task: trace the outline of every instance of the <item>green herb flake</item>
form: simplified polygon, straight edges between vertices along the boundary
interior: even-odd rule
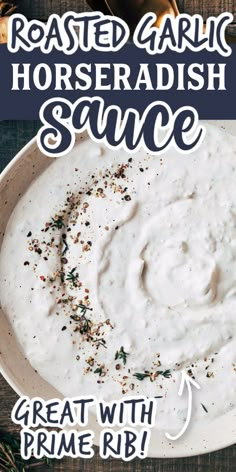
[[[158,376],[162,376],[165,378],[169,379],[172,375],[170,370],[169,369],[164,371],[160,371],[152,372],[146,371],[143,373],[135,373],[134,376],[135,378],[136,376],[137,380],[142,381],[146,378],[150,378],[150,381],[153,382]]]
[[[92,322],[84,316],[82,318],[81,316],[80,324],[80,328],[79,330],[81,335],[83,335],[87,333],[91,330]]]
[[[87,307],[87,306],[83,304],[79,304],[79,308],[81,312],[81,313],[83,316],[86,315],[87,311],[90,310],[92,310]]]
[[[101,376],[103,371],[101,366],[99,369],[98,367],[95,371],[94,369],[94,374],[99,374],[99,376]]]
[[[121,359],[122,360],[124,365],[126,365],[127,359],[127,355],[128,357],[129,353],[127,353],[124,351],[124,347],[122,346],[119,351],[116,351],[115,358],[115,360]]]
[[[77,287],[77,284],[79,275],[80,274],[76,273],[75,274],[76,268],[75,266],[70,272],[69,271],[66,278],[66,282],[67,281],[71,282],[74,287]]]
[[[160,371],[155,372],[159,375],[163,376],[165,378],[169,379],[172,375],[170,370],[168,369],[169,370],[161,371]]]
[[[136,373],[135,372],[134,377],[136,377],[137,380],[141,381],[148,377],[150,377],[150,373],[148,372],[146,373]]]
[[[59,216],[55,218],[50,219],[52,220],[51,223],[51,228],[61,229],[66,226],[65,225],[62,217],[63,216]]]

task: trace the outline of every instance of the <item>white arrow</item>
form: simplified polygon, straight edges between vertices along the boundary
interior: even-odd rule
[[[188,393],[188,411],[185,423],[178,435],[174,436],[170,435],[169,433],[165,433],[165,435],[169,440],[174,441],[180,438],[186,431],[189,425],[191,419],[192,411],[192,402],[193,398],[192,391],[192,387],[193,385],[196,389],[200,389],[200,388],[199,384],[190,377],[186,372],[182,370],[181,373],[181,382],[178,394],[180,396],[182,396],[184,390],[185,384],[187,385]]]

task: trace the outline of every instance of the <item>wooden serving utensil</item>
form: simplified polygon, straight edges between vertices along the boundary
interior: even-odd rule
[[[0,0],[0,44],[5,43],[7,43],[8,31],[8,20],[10,15],[16,10],[17,6],[17,1],[4,1]]]
[[[145,14],[150,12],[154,12],[157,16],[157,20],[155,26],[159,27],[165,15],[169,14],[175,17],[179,14],[179,11],[175,0],[106,0],[106,2],[113,14],[120,17],[125,20],[128,24],[132,33],[134,31],[138,23]]]
[[[93,10],[102,12],[102,13],[110,15],[111,13],[110,9],[109,9],[105,0],[87,0],[87,2],[89,5]]]
[[[157,19],[155,26],[159,27],[165,15],[169,14],[175,17],[180,14],[176,0],[87,0],[87,2],[92,9],[96,11],[100,11],[105,14],[113,14],[124,19],[129,26],[132,34],[143,15],[151,11],[157,14]],[[236,43],[236,36],[226,32],[226,41],[229,43]],[[203,30],[205,32],[205,25]]]

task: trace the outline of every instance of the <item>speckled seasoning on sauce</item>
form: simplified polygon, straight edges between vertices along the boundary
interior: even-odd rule
[[[194,394],[194,421],[209,421],[234,407],[236,394],[236,178],[236,139],[209,125],[204,143],[196,153],[184,156],[171,151],[160,158],[141,151],[131,157],[122,151],[111,151],[88,140],[76,146],[69,156],[55,160],[43,174],[35,180],[16,207],[8,224],[0,256],[0,291],[2,306],[9,318],[25,355],[39,374],[65,396],[93,394],[106,400],[114,400],[128,394],[141,394],[158,397],[158,428],[166,428],[170,421],[173,426],[180,427],[185,418],[187,405],[185,399],[177,396],[182,368],[201,385],[201,390]]]

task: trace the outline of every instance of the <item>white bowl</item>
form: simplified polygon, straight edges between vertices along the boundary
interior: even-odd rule
[[[234,444],[236,436],[236,409],[215,420],[203,429],[199,424],[191,424],[186,434],[179,440],[175,442],[168,441],[162,432],[153,430],[149,449],[149,457],[164,458],[184,457],[211,452]],[[0,342],[0,371],[13,389],[20,395],[26,395],[30,397],[41,397],[45,399],[56,398],[61,398],[60,394],[37,374],[23,355],[6,316],[1,309],[0,314],[1,319]],[[32,181],[46,168],[51,165],[52,159],[48,158],[41,154],[34,138],[19,152],[2,173],[0,181],[0,211],[1,219],[0,246],[3,238],[4,231],[11,213],[18,201],[20,195],[25,192]],[[236,122],[229,121],[225,122],[218,121],[214,124],[227,129],[232,134],[236,135]],[[89,428],[95,432],[95,444],[99,444],[99,428],[95,418],[91,414]],[[79,139],[87,139],[87,134],[82,134]]]

